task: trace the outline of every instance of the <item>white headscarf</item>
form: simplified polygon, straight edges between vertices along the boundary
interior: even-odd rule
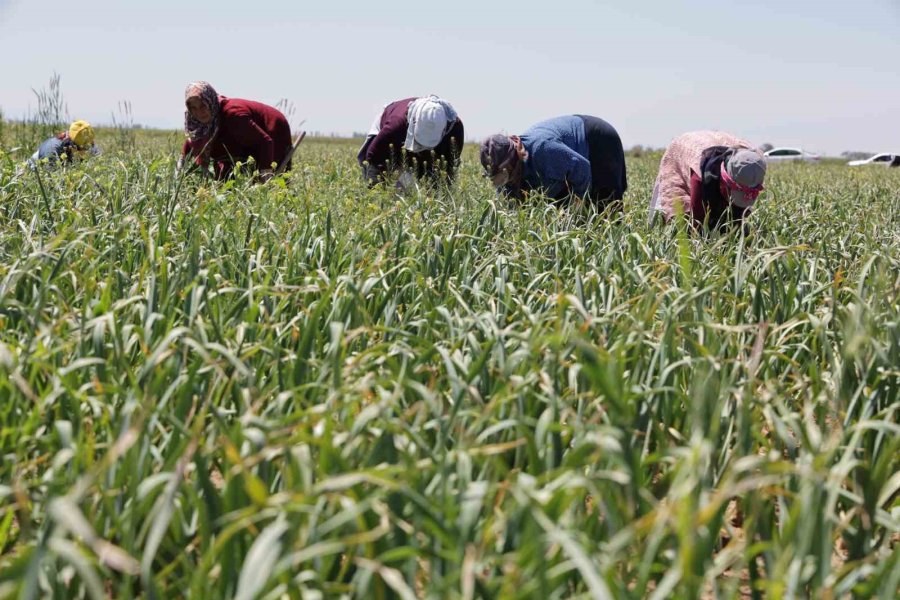
[[[404,145],[407,152],[419,152],[435,148],[458,120],[457,114],[451,105],[446,101],[434,95],[413,100],[409,105],[407,116],[409,125]]]

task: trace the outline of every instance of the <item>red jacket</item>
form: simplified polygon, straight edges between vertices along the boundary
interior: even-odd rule
[[[220,96],[220,110],[218,128],[206,150],[206,156],[199,155],[207,141],[186,139],[182,151],[182,157],[190,152],[198,165],[207,166],[209,158],[213,161],[217,178],[223,178],[230,174],[235,162],[246,162],[249,157],[253,156],[259,170],[269,169],[274,162],[277,167],[285,157],[292,144],[290,127],[286,118],[280,111],[270,106],[254,101]]]

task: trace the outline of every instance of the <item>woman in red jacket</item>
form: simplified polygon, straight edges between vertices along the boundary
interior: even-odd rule
[[[274,170],[283,161],[291,146],[291,132],[286,117],[275,108],[255,101],[220,96],[209,83],[200,81],[189,84],[185,93],[185,132],[188,138],[183,145],[182,158],[190,155],[196,164],[205,167],[212,161],[217,179],[223,179],[231,174],[236,163],[246,164],[250,157],[254,158],[261,179],[265,180],[271,177]]]
[[[464,142],[464,130],[463,123],[449,102],[433,95],[419,98],[413,97],[387,104],[376,118],[357,157],[365,179],[370,186],[374,186],[390,171],[400,171],[420,178],[426,176],[435,177],[440,173],[444,174],[447,182],[452,182],[458,166]],[[401,183],[406,179],[401,175]]]

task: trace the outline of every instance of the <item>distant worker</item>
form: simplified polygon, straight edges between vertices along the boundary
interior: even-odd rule
[[[62,160],[66,163],[72,163],[75,159],[79,159],[100,154],[100,150],[95,144],[95,133],[92,127],[88,122],[81,120],[75,120],[66,131],[62,132],[55,136],[45,140],[31,158],[32,163],[45,159],[52,163]]]
[[[245,166],[251,157],[255,160],[260,179],[267,180],[286,157],[292,145],[290,126],[285,116],[277,109],[262,103],[249,100],[220,96],[208,82],[198,81],[188,85],[185,94],[185,118],[184,129],[187,137],[182,149],[182,160],[189,155],[198,166],[206,167],[212,162],[216,179],[223,179],[230,176],[239,161]]]
[[[434,95],[424,97],[403,99],[386,105],[382,111],[375,119],[357,156],[365,180],[371,187],[383,179],[388,172],[400,173],[400,183],[406,185],[405,180],[427,176],[436,179],[438,174],[444,174],[446,183],[452,182],[458,168],[464,141],[464,129],[462,121],[449,102]]]
[[[715,131],[698,131],[684,134],[672,141],[663,155],[651,198],[650,217],[651,223],[656,212],[661,212],[667,223],[675,216],[680,204],[682,213],[697,227],[707,226],[715,228],[721,227],[731,221],[740,221],[751,212],[756,199],[762,190],[766,171],[766,162],[763,154],[748,142],[727,133]]]
[[[519,136],[498,134],[486,139],[481,146],[480,159],[486,173],[499,192],[521,200],[528,191],[539,191],[555,201],[563,201],[571,197],[585,198],[602,210],[613,204],[621,212],[621,201],[627,188],[626,164],[621,140],[616,130],[606,121],[593,116],[574,115],[558,117],[538,123]]]

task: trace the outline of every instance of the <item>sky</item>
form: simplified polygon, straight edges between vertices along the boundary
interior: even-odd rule
[[[465,124],[467,138],[479,139],[496,132],[518,133],[541,119],[564,114],[592,114],[611,122],[626,145],[664,146],[678,134],[695,129],[722,129],[759,143],[800,147],[834,155],[846,150],[900,151],[900,0],[666,0],[592,1],[585,0],[329,1],[156,0],[152,2],[101,0],[0,0],[0,108],[7,117],[20,117],[36,107],[33,89],[45,88],[53,72],[59,73],[70,116],[108,124],[120,100],[130,100],[135,122],[154,127],[179,128],[183,119],[183,91],[189,81],[208,80],[223,95],[274,103],[285,97],[295,105],[294,122],[305,117],[307,130],[343,134],[366,130],[385,102],[434,92],[452,103]]]

